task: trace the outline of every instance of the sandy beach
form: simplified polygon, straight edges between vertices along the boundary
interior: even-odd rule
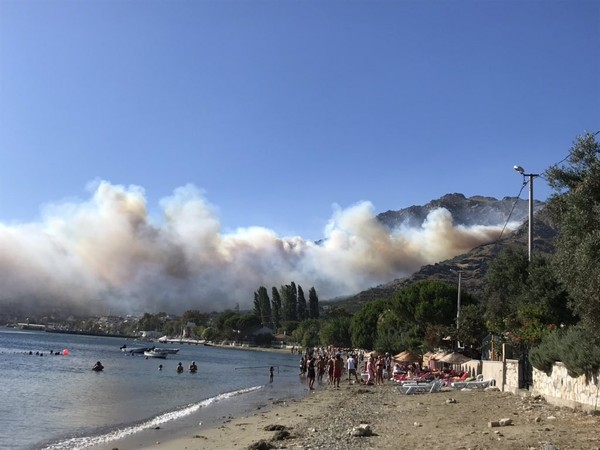
[[[249,416],[225,419],[223,423],[211,428],[204,428],[200,425],[175,433],[166,429],[149,430],[127,441],[112,442],[106,449],[183,450],[197,450],[266,449],[270,448],[363,450],[367,448],[380,449],[428,449],[433,448],[458,449],[600,449],[600,416],[570,409],[551,406],[540,398],[493,391],[446,391],[430,394],[402,395],[391,381],[383,386],[350,385],[347,381],[338,389],[323,384],[299,401],[270,405]],[[367,436],[355,436],[356,430],[362,424],[368,425]],[[490,426],[503,419],[510,419],[507,426]]]

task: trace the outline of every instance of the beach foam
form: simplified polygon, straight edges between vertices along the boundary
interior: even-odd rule
[[[220,394],[197,403],[191,404],[177,410],[162,414],[136,425],[131,426],[110,431],[110,432],[95,436],[75,437],[60,441],[43,448],[43,450],[77,450],[118,440],[135,434],[145,430],[155,428],[165,423],[180,419],[190,415],[196,412],[201,408],[232,397],[245,394],[256,391],[265,386],[255,386],[230,392]]]

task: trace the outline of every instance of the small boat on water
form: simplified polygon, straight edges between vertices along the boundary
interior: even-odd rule
[[[148,358],[153,358],[166,359],[168,353],[166,352],[154,350],[143,351],[144,356]]]
[[[153,348],[152,350],[156,351],[157,352],[163,352],[169,354],[176,354],[181,349],[177,348]]]
[[[120,347],[121,351],[126,353],[130,353],[141,354],[151,349],[148,347],[127,347],[126,345],[122,345],[124,346]]]

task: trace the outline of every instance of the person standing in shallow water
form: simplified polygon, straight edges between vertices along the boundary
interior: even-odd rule
[[[183,373],[184,369],[181,362],[179,362],[177,367],[176,370],[176,371],[178,374]]]
[[[272,365],[269,369],[269,382],[272,383],[274,378],[274,368]]]

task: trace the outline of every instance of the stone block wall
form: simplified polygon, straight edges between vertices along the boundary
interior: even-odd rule
[[[600,390],[598,386],[598,376],[594,377],[594,380],[587,380],[584,375],[576,378],[570,377],[564,364],[557,362],[553,367],[551,374],[549,376],[545,373],[534,368],[533,371],[533,379],[532,394],[544,397],[547,402],[559,406],[564,406],[574,408],[579,408],[588,411],[596,411],[600,404]]]
[[[519,369],[519,361],[517,360],[507,359],[505,362],[505,373],[504,388],[501,390],[509,392],[517,393],[519,389],[520,382],[519,377],[520,370]]]

